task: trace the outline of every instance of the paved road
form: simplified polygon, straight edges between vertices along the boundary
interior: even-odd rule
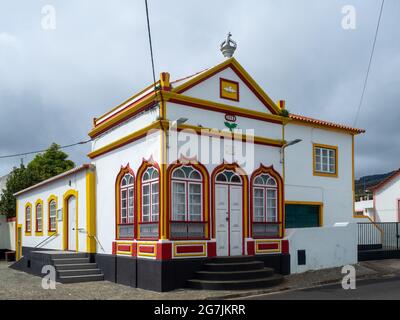
[[[309,289],[271,294],[267,294],[242,298],[245,300],[365,300],[372,299],[385,300],[400,299],[400,276],[390,278],[370,280],[359,280],[356,284],[356,289],[352,290],[346,290],[342,289],[341,285],[331,285]]]

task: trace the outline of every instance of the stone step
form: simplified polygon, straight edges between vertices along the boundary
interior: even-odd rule
[[[195,278],[201,280],[219,280],[223,281],[236,280],[245,280],[261,278],[266,278],[272,276],[274,273],[274,269],[270,268],[265,268],[261,269],[254,270],[238,271],[230,271],[226,272],[216,271],[199,271],[195,273]]]
[[[88,263],[90,262],[90,259],[87,257],[84,258],[70,258],[52,259],[54,265],[75,264]]]
[[[64,276],[62,276],[58,278],[58,282],[66,284],[69,283],[92,282],[90,281],[102,281],[104,280],[104,276],[101,272],[100,274],[84,275]]]
[[[283,281],[283,275],[275,274],[269,277],[256,279],[244,280],[223,281],[213,280],[215,281],[208,280],[192,279],[187,281],[187,287],[194,289],[217,290],[242,290],[262,288],[266,288],[271,287],[277,285]]]
[[[215,257],[211,258],[210,262],[215,263],[228,263],[243,262],[247,262],[254,261],[257,259],[253,256],[217,256],[219,257]]]
[[[61,264],[63,265],[55,264],[54,267],[55,267],[57,271],[70,270],[89,269],[95,269],[97,268],[97,264],[95,263],[79,263],[77,264]]]
[[[244,262],[224,263],[217,263],[209,262],[204,264],[204,270],[207,271],[223,272],[236,271],[240,271],[259,270],[264,268],[264,263],[261,261],[248,261]]]
[[[57,270],[58,277],[72,276],[81,275],[87,275],[100,274],[102,273],[100,269],[96,268],[94,269],[83,269],[65,270]]]
[[[63,259],[80,258],[88,258],[88,254],[86,253],[71,253],[65,252],[67,253],[53,253],[55,254],[49,253],[51,259]]]

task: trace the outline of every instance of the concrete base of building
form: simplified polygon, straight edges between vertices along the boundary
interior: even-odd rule
[[[98,253],[96,254],[90,254],[90,262],[96,263],[104,275],[104,279],[113,282],[137,288],[161,292],[170,291],[176,289],[185,287],[187,280],[193,278],[194,274],[202,269],[204,263],[210,260],[210,258],[192,258],[161,260],[140,258],[129,256],[124,256]],[[42,275],[42,266],[51,264],[51,260],[46,260],[51,255],[42,255],[31,252],[39,250],[37,248],[23,247],[22,252],[23,257],[9,267],[38,276]],[[290,274],[290,254],[269,254],[267,255],[256,255],[256,260],[264,262],[265,267],[273,268],[276,273],[284,275]],[[48,250],[40,249],[43,252]]]

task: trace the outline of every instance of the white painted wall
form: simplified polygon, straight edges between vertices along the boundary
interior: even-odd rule
[[[58,197],[57,206],[58,210],[63,208],[63,197],[64,193],[71,189],[78,191],[78,198],[77,202],[78,206],[78,228],[84,229],[78,235],[79,251],[86,252],[86,242],[87,236],[85,232],[86,228],[86,171],[84,170],[59,179],[39,187],[17,196],[18,204],[18,224],[22,224],[22,246],[27,247],[35,247],[48,237],[48,205],[47,201],[50,196],[54,195]],[[58,235],[53,237],[40,246],[41,248],[62,250],[62,233],[64,221],[57,221],[58,231]],[[43,236],[35,236],[35,202],[39,199],[43,200]],[[28,201],[32,204],[32,231],[30,236],[25,234],[25,205]]]
[[[375,218],[376,222],[398,222],[398,201],[400,201],[400,181],[399,177],[397,177],[385,184],[382,188],[378,190],[374,193],[375,207]]]
[[[159,110],[158,106],[143,112],[133,118],[129,119],[117,126],[96,137],[92,143],[92,151],[94,151],[119,139],[123,138],[123,137],[139,130],[149,125],[156,120],[159,115]]]
[[[138,170],[144,159],[149,160],[150,157],[159,164],[160,160],[160,136],[159,131],[145,138],[137,140],[120,148],[93,159],[92,163],[96,165],[96,200],[97,220],[97,236],[99,241],[104,249],[104,251],[97,245],[97,252],[111,254],[112,252],[112,243],[115,239],[115,182],[121,168],[128,164],[135,174],[135,179]]]
[[[289,248],[291,263],[291,273],[299,273],[311,270],[315,270],[342,266],[344,265],[357,263],[357,225],[353,222],[344,227],[331,227],[291,229],[286,230],[289,241]],[[298,265],[298,250],[306,250],[306,265]]]
[[[185,95],[206,100],[214,101],[220,103],[249,109],[255,111],[270,113],[266,106],[261,102],[247,86],[237,75],[231,68],[227,68],[219,72],[213,76],[189,89],[182,94]],[[239,89],[240,101],[234,101],[220,98],[220,77],[228,80],[235,81],[239,83]]]
[[[195,125],[196,126],[200,125],[206,128],[222,130],[228,128],[224,125],[225,119],[225,114],[220,112],[208,111],[193,107],[182,105],[175,103],[167,103],[167,118],[172,121],[176,120],[182,117],[189,119],[185,124]],[[282,139],[282,126],[279,124],[266,122],[259,120],[236,116],[237,129],[245,130],[250,129],[254,131],[254,136],[275,139]]]
[[[6,216],[4,215],[0,215],[0,249],[16,250],[15,249],[15,222],[13,221],[8,222]]]
[[[337,222],[349,222],[353,221],[352,161],[352,135],[330,130],[326,130],[290,123],[285,127],[285,140],[303,139],[300,143],[296,144],[285,149],[285,201],[299,201],[322,202],[324,206],[324,226],[331,226]],[[313,143],[330,145],[338,147],[338,177],[325,177],[313,175]]]

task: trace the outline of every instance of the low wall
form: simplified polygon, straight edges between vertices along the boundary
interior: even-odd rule
[[[8,250],[15,251],[15,219],[7,219],[7,217],[3,215],[0,215],[0,250]]]
[[[315,270],[341,266],[349,264],[357,263],[357,226],[354,222],[341,226],[333,226],[317,228],[309,228],[287,229],[287,237],[289,241],[289,249],[291,260],[291,273],[299,273],[311,270]]]

